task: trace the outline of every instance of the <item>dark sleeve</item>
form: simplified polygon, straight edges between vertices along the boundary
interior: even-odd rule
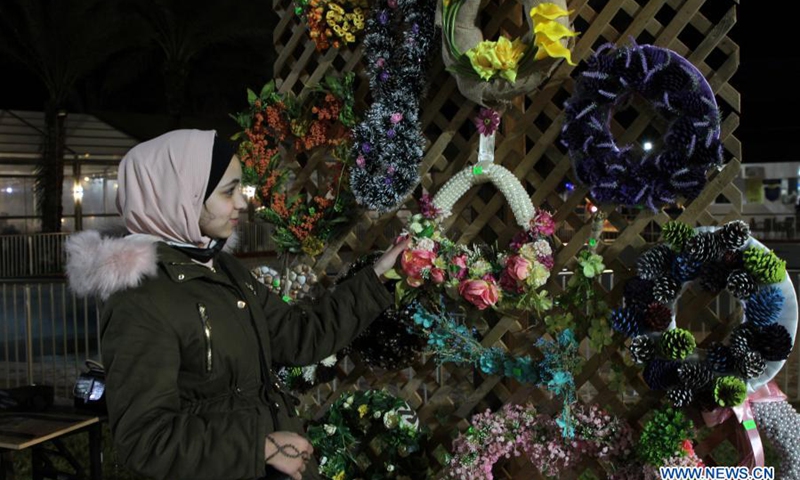
[[[256,478],[264,475],[264,438],[273,428],[271,420],[258,415],[257,409],[224,413],[190,414],[181,412],[178,379],[181,359],[179,336],[145,297],[123,293],[124,297],[105,306],[102,351],[106,369],[107,401],[110,425],[114,434],[114,443],[125,464],[136,472],[158,479],[191,478],[195,479]]]
[[[371,267],[363,269],[353,277],[336,286],[334,290],[308,302],[299,302],[291,306],[265,288],[261,288],[259,293],[269,324],[272,360],[283,365],[300,366],[313,364],[344,348],[374,320],[393,303],[393,298]]]

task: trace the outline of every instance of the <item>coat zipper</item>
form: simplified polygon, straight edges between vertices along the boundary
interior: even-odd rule
[[[205,340],[206,351],[205,362],[206,372],[212,372],[212,334],[211,327],[208,316],[206,306],[198,302],[197,307],[202,323]]]

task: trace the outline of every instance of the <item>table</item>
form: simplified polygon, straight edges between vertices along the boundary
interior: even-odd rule
[[[32,458],[32,480],[41,480],[47,478],[86,478],[86,471],[61,441],[64,437],[84,432],[89,433],[89,479],[94,480],[102,480],[101,417],[64,408],[54,408],[43,413],[7,412],[0,413],[0,451],[20,451],[31,448]],[[67,460],[75,470],[76,474],[57,471],[49,456],[59,456]],[[5,480],[9,474],[13,479],[13,465],[2,465],[11,462],[0,458],[0,480]],[[50,442],[58,449],[54,451],[45,448],[44,442]]]

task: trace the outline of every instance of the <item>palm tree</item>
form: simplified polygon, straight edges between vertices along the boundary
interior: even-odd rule
[[[66,115],[67,101],[77,82],[94,69],[111,54],[123,47],[130,37],[123,32],[124,25],[112,3],[105,0],[3,0],[0,4],[0,52],[17,61],[36,75],[44,85],[48,94],[44,102],[45,118],[45,132],[40,163],[36,167],[35,191],[37,200],[37,209],[42,215],[42,232],[59,232],[61,227]]]

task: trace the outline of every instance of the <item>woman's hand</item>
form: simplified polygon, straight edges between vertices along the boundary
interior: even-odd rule
[[[398,256],[410,245],[411,239],[410,237],[402,237],[396,244],[386,251],[383,254],[374,264],[373,269],[380,279],[385,281],[384,274],[394,267],[397,261]]]
[[[305,471],[307,462],[313,453],[313,448],[309,441],[304,437],[294,432],[282,431],[277,431],[266,436],[265,443],[265,462],[277,470],[289,476],[295,480],[301,480],[303,472]]]

